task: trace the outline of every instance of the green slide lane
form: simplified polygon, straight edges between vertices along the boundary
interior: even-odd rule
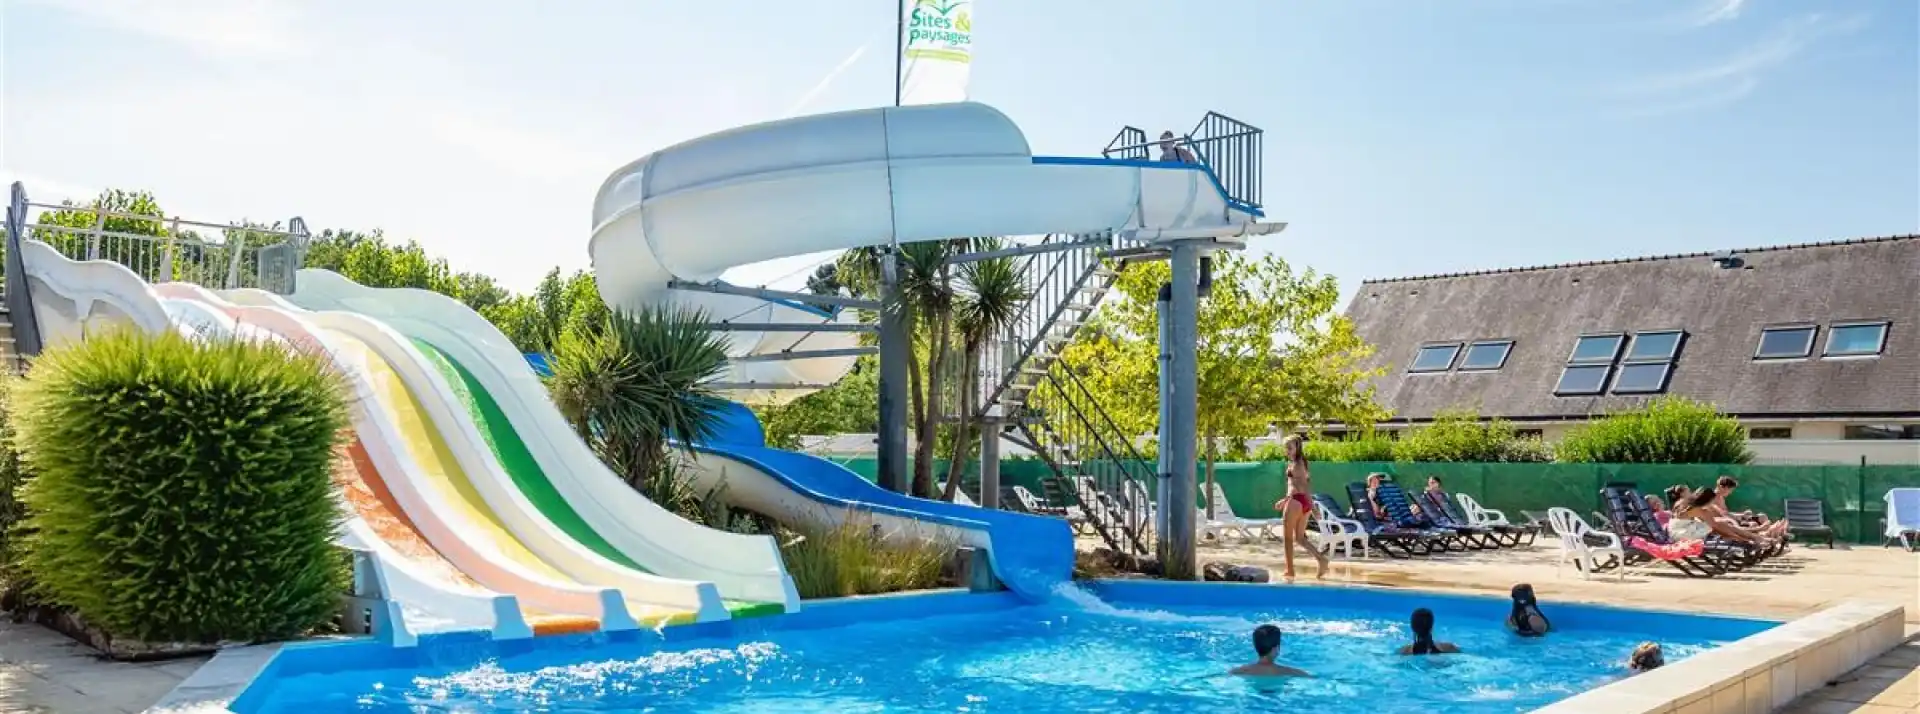
[[[432,344],[418,339],[410,340],[446,378],[456,397],[467,407],[480,433],[517,488],[546,518],[575,541],[614,563],[643,572],[652,572],[615,547],[590,526],[557,490],[523,442],[498,404],[470,372]],[[723,600],[735,618],[779,614],[785,611],[781,603]]]

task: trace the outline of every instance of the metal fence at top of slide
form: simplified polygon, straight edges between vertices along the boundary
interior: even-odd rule
[[[31,201],[22,185],[15,183],[11,208],[17,213],[19,237],[44,242],[74,260],[107,260],[123,265],[148,282],[189,282],[213,289],[255,288],[290,294],[310,238],[303,219],[296,217],[283,224],[214,223],[171,216],[111,210],[94,205],[65,203],[56,204]],[[8,248],[13,247],[14,235],[8,235]]]

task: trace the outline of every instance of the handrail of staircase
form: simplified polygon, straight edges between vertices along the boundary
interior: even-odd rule
[[[21,182],[13,182],[10,189],[10,199],[5,218],[4,301],[9,312],[16,360],[39,355],[42,345],[21,252],[21,243],[27,239],[26,232],[28,203],[24,187]]]

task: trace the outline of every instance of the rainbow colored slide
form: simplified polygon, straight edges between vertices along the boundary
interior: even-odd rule
[[[117,263],[70,261],[46,245],[28,241],[22,247],[37,315],[49,346],[110,326],[263,339],[319,351],[349,379],[356,440],[345,450],[336,476],[348,521],[340,543],[368,555],[387,611],[375,614],[394,643],[407,645],[424,632],[481,629],[503,639],[553,633],[628,629],[769,614],[797,609],[800,602],[771,538],[716,532],[678,518],[638,496],[607,471],[551,476],[539,467],[481,375],[488,375],[427,341],[410,338],[369,317],[338,311],[309,311],[260,290],[219,294],[188,284],[149,285]],[[582,509],[577,498],[605,499]],[[581,484],[596,475],[605,482]]]

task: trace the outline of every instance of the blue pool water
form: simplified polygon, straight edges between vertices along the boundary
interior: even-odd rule
[[[1501,628],[1501,600],[1345,589],[1116,584],[1098,589],[1104,601],[1077,590],[1043,606],[995,596],[936,596],[834,606],[753,630],[664,641],[654,638],[553,640],[503,649],[491,644],[428,644],[416,652],[372,654],[364,645],[290,649],[235,707],[240,712],[767,712],[1240,711],[1303,706],[1319,712],[1523,712],[1618,679],[1632,646],[1651,638],[1665,647],[1669,664],[1713,646],[1760,631],[1775,623],[1545,604],[1559,631],[1543,639],[1521,640]],[[1249,631],[1263,622],[1277,622],[1285,632],[1281,662],[1313,672],[1313,679],[1262,683],[1221,676],[1225,668],[1252,659]],[[1410,638],[1404,614],[1421,605],[1436,611],[1438,638],[1459,644],[1466,655],[1409,659],[1392,653]]]

